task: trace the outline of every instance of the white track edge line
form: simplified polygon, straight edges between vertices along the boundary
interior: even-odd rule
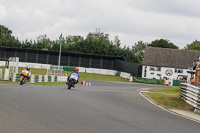
[[[191,120],[195,122],[200,123],[200,121],[189,117],[187,116],[182,115],[178,113],[172,111],[162,107],[156,104],[150,100],[140,92],[140,89],[137,89],[137,90],[141,96],[151,103],[152,104],[162,109],[163,109],[163,110],[175,115],[180,116],[187,119]]]

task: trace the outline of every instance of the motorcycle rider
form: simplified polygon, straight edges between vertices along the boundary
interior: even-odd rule
[[[73,70],[70,75],[69,77],[68,75],[68,78],[66,84],[70,83],[69,82],[69,79],[72,74],[75,74],[73,73],[77,74],[78,79],[75,83],[76,85],[79,81],[79,71],[78,73],[79,69],[80,68],[76,67],[74,72]]]
[[[30,66],[27,66],[22,72],[20,76],[23,76],[23,73],[26,71],[28,71],[27,81],[28,79],[29,81],[31,74]]]

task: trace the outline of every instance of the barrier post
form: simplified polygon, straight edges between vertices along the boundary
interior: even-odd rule
[[[198,85],[199,85],[200,77],[200,69],[196,69],[195,84]]]

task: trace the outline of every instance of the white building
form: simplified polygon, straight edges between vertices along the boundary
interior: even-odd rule
[[[150,79],[154,78],[159,79],[165,77],[170,80],[173,80],[184,76],[187,77],[188,82],[191,76],[191,75],[186,72],[190,70],[187,68],[192,68],[193,66],[193,61],[200,55],[200,51],[188,50],[182,50],[165,48],[149,47],[147,47],[145,53],[143,62],[142,77],[145,78],[150,78]]]

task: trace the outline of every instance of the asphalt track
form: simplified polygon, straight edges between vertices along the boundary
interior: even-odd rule
[[[92,81],[93,86],[85,86],[77,85],[75,89],[70,90],[69,91],[65,85],[53,86],[49,87],[45,86],[25,85],[21,86],[17,84],[7,85],[0,85],[0,133],[200,133],[200,124],[182,117],[167,112],[151,104],[139,94],[138,95],[137,89],[142,88],[160,88],[164,86],[160,86],[141,84],[132,84],[122,83],[106,82]]]

